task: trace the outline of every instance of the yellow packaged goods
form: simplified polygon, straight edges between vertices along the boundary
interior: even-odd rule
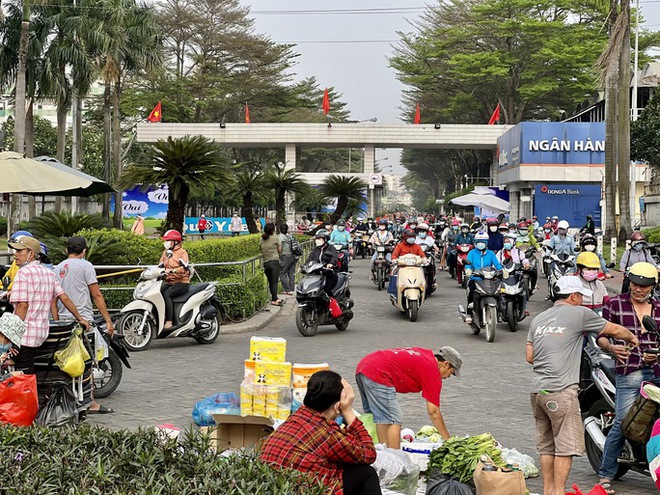
[[[278,408],[276,419],[281,420],[285,420],[290,416],[291,412],[290,408]]]
[[[242,416],[249,416],[253,415],[253,387],[251,383],[245,381],[241,384],[240,391],[240,408]]]
[[[255,372],[255,364],[256,362],[254,360],[246,359],[244,363],[244,380],[250,382],[254,382]]]
[[[257,361],[264,360],[262,361],[284,362],[286,355],[286,340],[283,338],[259,337],[253,336],[250,340],[250,359]]]
[[[295,363],[292,368],[293,374],[293,388],[306,388],[311,375],[318,371],[329,370],[330,368],[329,363],[309,364],[301,364]]]
[[[260,385],[253,385],[253,416],[266,416],[266,399],[267,387]]]
[[[291,384],[291,377],[292,367],[291,363],[287,363],[266,361],[256,361],[254,372],[255,373],[254,382],[258,384],[264,384],[270,386],[284,386],[289,387]]]
[[[280,391],[280,387],[274,386],[267,386],[266,391],[266,416],[277,417],[278,411],[278,407]]]

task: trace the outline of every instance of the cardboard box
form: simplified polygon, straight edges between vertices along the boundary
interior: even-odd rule
[[[286,340],[282,338],[261,337],[253,336],[250,340],[250,359],[257,361],[264,360],[262,361],[284,362],[286,354]]]
[[[230,415],[214,414],[213,418],[216,423],[216,427],[209,427],[205,429],[211,434],[211,439],[212,445],[216,450],[221,451],[230,448],[240,448],[253,446],[272,432],[274,422],[272,418],[250,416]]]

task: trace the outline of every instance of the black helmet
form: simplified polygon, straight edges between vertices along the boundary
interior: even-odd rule
[[[329,241],[330,239],[330,235],[328,231],[324,229],[320,229],[322,230],[317,231],[315,235],[315,238],[318,239],[324,239],[325,241]]]
[[[346,221],[343,219],[339,219],[336,223],[337,226],[346,226]]]
[[[388,225],[388,221],[387,220],[383,218],[378,221],[378,225],[386,225],[386,226]]]
[[[402,235],[402,236],[404,240],[410,238],[416,238],[416,234],[414,230],[409,228],[407,229],[405,229]]]
[[[587,234],[582,237],[581,242],[581,246],[583,247],[587,245],[597,245],[597,240],[594,236],[590,234]]]

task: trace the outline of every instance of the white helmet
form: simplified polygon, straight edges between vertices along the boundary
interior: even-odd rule
[[[563,220],[559,222],[557,226],[558,229],[563,229],[568,230],[569,226],[569,225],[568,221],[564,220]]]
[[[416,230],[422,230],[427,231],[429,230],[429,226],[428,224],[424,222],[419,222],[416,228]]]

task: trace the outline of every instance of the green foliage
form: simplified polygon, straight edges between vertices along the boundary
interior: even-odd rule
[[[44,155],[54,157],[56,156],[57,147],[57,129],[46,119],[35,115],[34,120],[34,156],[36,157]],[[2,150],[14,150],[14,119],[10,116],[0,127],[0,131],[4,133],[4,141],[2,144]]]
[[[68,212],[63,212],[59,213],[51,211],[44,213],[28,222],[27,228],[34,236],[39,238],[54,237],[70,237],[81,230],[86,229],[101,229],[107,226],[107,224],[100,215],[91,215],[85,214],[73,215]]]
[[[76,234],[85,237],[88,241],[93,238],[97,246],[118,246],[119,250],[106,257],[103,253],[94,254],[93,245],[89,254],[90,261],[95,264],[102,265],[140,265],[157,264],[161,256],[163,249],[162,242],[157,239],[152,239],[142,236],[137,236],[127,231],[122,231],[114,229],[104,229],[100,230],[82,230]]]
[[[645,229],[641,232],[643,233],[645,237],[647,242],[652,243],[660,243],[660,227],[652,227],[654,228]]]
[[[211,493],[233,495],[252,494],[323,495],[326,490],[320,483],[298,472],[274,469],[259,461],[255,453],[251,450],[240,456],[223,457],[212,450],[208,436],[187,432],[179,443],[175,440],[164,438],[151,429],[112,431],[104,428],[82,425],[76,428],[51,429],[43,427],[20,428],[10,427],[0,428],[0,443],[3,454],[0,458],[0,484],[6,493],[26,495],[95,494],[171,494],[204,495]]]
[[[266,278],[260,266],[257,270],[244,281],[241,276],[234,276],[219,280],[219,284],[216,289],[216,294],[223,306],[225,317],[232,321],[242,320],[250,317],[257,311],[264,307],[268,299],[266,284]]]
[[[337,203],[335,210],[331,215],[333,223],[338,219],[346,212],[353,201],[353,208],[354,212],[358,203],[364,200],[363,193],[367,186],[364,181],[356,177],[351,177],[335,175],[330,175],[324,179],[320,188],[322,192],[328,200],[336,199]]]
[[[660,96],[656,95],[643,110],[638,120],[631,123],[631,159],[636,160],[645,161],[655,167],[660,167]]]
[[[188,252],[191,263],[214,263],[233,262],[243,260],[260,254],[259,243],[260,235],[243,235],[235,237],[202,240],[186,242],[184,246]],[[215,280],[235,274],[241,274],[243,269],[239,266],[233,266],[231,267],[195,267],[196,270],[203,280]]]
[[[440,469],[443,475],[454,478],[463,483],[471,481],[478,462],[482,455],[487,455],[496,466],[504,466],[501,456],[501,450],[497,447],[497,443],[490,433],[463,438],[459,437],[452,437],[444,442],[443,445],[431,452],[429,462],[429,469]]]

